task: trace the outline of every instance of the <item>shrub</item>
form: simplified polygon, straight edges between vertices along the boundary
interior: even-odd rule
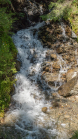
[[[62,4],[66,1],[64,0],[59,0],[55,3],[56,2],[51,2],[49,6],[48,7],[50,11],[51,12],[46,15],[43,15],[41,16],[42,20],[46,20],[49,19],[47,20],[59,21],[63,18],[68,19],[69,15],[70,17],[71,10],[70,6],[64,6],[64,4]]]

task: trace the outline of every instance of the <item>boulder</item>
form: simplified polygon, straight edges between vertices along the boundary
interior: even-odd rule
[[[73,78],[76,74],[75,69],[69,69],[66,74],[66,76],[67,82],[72,79],[72,76]]]
[[[72,32],[71,28],[67,25],[65,29],[66,35],[70,37],[72,36]]]
[[[51,60],[56,60],[57,59],[57,55],[52,53],[50,56],[51,58]]]
[[[61,107],[61,104],[58,102],[56,101],[52,103],[53,108]]]
[[[13,84],[10,91],[11,95],[13,95],[14,94],[15,88]]]
[[[70,92],[77,82],[78,78],[78,73],[76,73],[75,77],[74,77],[66,83],[64,84],[60,87],[59,87],[58,91],[59,95],[66,97],[70,96],[71,95]]]
[[[56,98],[60,97],[59,96],[57,92],[56,92],[52,93],[53,100],[55,98]]]
[[[72,37],[73,39],[77,39],[77,38],[76,34],[72,31]]]
[[[78,95],[78,82],[77,82],[73,89],[70,91],[70,94],[73,95]],[[76,97],[77,96],[75,96],[75,97]]]
[[[59,86],[60,82],[64,82],[63,81],[62,79],[59,79],[59,74],[57,73],[49,73],[47,72],[42,75],[42,79],[46,81],[45,82],[49,84],[51,86],[56,87],[54,86]]]
[[[18,72],[19,70],[20,72],[21,62],[17,60],[16,60],[16,65],[15,66]]]
[[[43,107],[42,110],[42,112],[46,113],[47,111],[47,107]]]
[[[54,62],[52,66],[53,69],[60,70],[60,66],[58,62]]]
[[[49,71],[49,67],[46,67],[45,70],[47,73]]]
[[[59,54],[64,53],[64,51],[63,47],[58,47],[56,50],[57,53]]]
[[[64,53],[68,52],[71,47],[72,46],[65,44],[67,45],[61,44],[60,47],[59,46],[56,50],[58,54]]]

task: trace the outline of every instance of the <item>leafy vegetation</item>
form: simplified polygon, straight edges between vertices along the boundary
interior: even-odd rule
[[[5,109],[9,106],[10,98],[10,92],[12,89],[13,83],[15,83],[15,80],[13,76],[15,72],[16,73],[14,58],[16,57],[17,53],[17,51],[14,45],[10,36],[9,36],[11,33],[12,23],[14,22],[14,18],[13,20],[12,17],[13,13],[10,12],[5,5],[8,4],[8,5],[12,3],[11,2],[10,0],[0,0],[0,116],[3,116]]]
[[[72,137],[70,138],[73,139],[78,139],[78,131],[75,131]]]
[[[51,2],[49,6],[48,7],[50,12],[48,14],[44,15],[41,16],[42,20],[47,20],[60,21],[62,19],[67,20],[71,23],[72,29],[76,34],[77,36],[78,34],[78,0],[67,0],[69,1],[65,0],[59,0],[56,2]]]
[[[19,130],[18,132],[17,128],[16,130],[14,126],[11,126],[9,129],[6,125],[5,128],[5,133],[4,130],[3,126],[0,126],[0,139],[22,139],[22,135],[23,136]]]
[[[47,20],[48,18],[48,20],[59,21],[63,18],[67,19],[68,17],[69,15],[70,17],[71,8],[70,7],[70,3],[68,4],[64,1],[66,0],[59,0],[56,2],[51,2],[49,6],[48,7],[50,12],[46,15],[43,15],[41,16],[43,20]]]
[[[71,5],[72,9],[71,16],[67,19],[70,21],[72,28],[72,29],[78,36],[78,1],[77,0],[73,0]]]

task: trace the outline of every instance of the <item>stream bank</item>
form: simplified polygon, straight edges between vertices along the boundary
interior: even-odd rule
[[[58,91],[58,88],[62,87],[62,84],[65,85],[67,83],[68,84],[73,78],[76,78],[76,74],[78,70],[78,65],[77,64],[78,45],[76,41],[72,39],[72,35],[70,39],[68,36],[66,36],[65,27],[67,26],[64,23],[59,23],[55,25],[50,23],[50,25],[45,25],[45,22],[42,23],[38,23],[36,26],[24,30],[20,30],[13,37],[13,40],[18,52],[17,58],[22,63],[20,70],[16,75],[17,82],[15,86],[15,93],[12,98],[14,100],[12,102],[9,110],[8,113],[6,113],[4,120],[2,121],[3,122],[3,126],[5,124],[7,125],[5,129],[7,128],[7,126],[14,126],[14,124],[17,131],[20,132],[22,138],[37,138],[41,139],[43,135],[44,139],[52,138],[68,139],[70,137],[70,135],[74,130],[77,129],[77,105],[78,105],[78,99],[77,98],[78,83],[77,83],[77,80],[72,84],[71,82],[71,90],[69,92],[73,92],[66,96],[62,95],[60,96]],[[50,46],[50,45],[47,45],[49,40],[49,42],[52,42],[53,41],[52,33],[54,34],[51,27],[53,27],[53,30],[54,30],[54,25],[56,29],[55,36],[54,36],[54,43]],[[45,38],[45,41],[47,40],[47,44],[43,42],[44,41],[43,38]],[[42,38],[42,43],[37,39]],[[70,54],[70,56],[67,58],[66,57],[64,58],[64,55],[67,56]],[[50,39],[48,39],[48,40],[46,39],[46,37],[50,38]],[[40,26],[44,26],[41,29]],[[32,113],[32,117],[31,117],[31,113]],[[49,31],[51,31],[51,34],[50,33]],[[64,88],[65,91],[66,87]],[[47,35],[44,34],[47,33]],[[33,135],[33,132],[34,132],[34,135]],[[46,30],[48,30],[48,32]],[[59,30],[61,31],[59,32]],[[73,59],[72,61],[71,59]],[[32,119],[34,120],[32,121]],[[34,124],[33,122],[35,122]],[[34,126],[32,127],[32,125]],[[39,29],[39,31],[38,30]],[[58,46],[59,45],[59,47]]]

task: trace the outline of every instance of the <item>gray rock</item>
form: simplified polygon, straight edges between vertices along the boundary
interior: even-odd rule
[[[20,72],[21,62],[17,60],[16,60],[16,65],[15,66],[18,72],[19,70]]]
[[[72,37],[73,39],[77,39],[77,38],[76,34],[72,31]]]

